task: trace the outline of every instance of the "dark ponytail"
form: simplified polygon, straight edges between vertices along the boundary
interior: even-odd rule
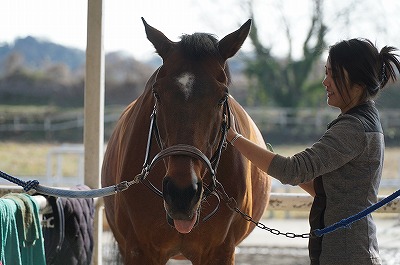
[[[332,73],[335,77],[334,82],[343,98],[343,93],[349,93],[349,89],[355,84],[360,85],[364,90],[364,100],[373,99],[381,89],[385,87],[389,80],[396,81],[396,69],[399,73],[400,69],[399,55],[392,53],[398,50],[394,47],[388,46],[383,47],[380,52],[370,40],[361,38],[344,40],[330,47],[329,56],[332,69]],[[346,70],[348,76],[344,75]]]
[[[397,79],[396,72],[396,68],[398,73],[399,71],[400,73],[400,63],[398,57],[398,55],[393,53],[393,52],[397,51],[397,49],[393,47],[389,46],[386,46],[381,49],[379,56],[381,60],[381,68],[380,75],[381,85],[380,87],[381,89],[385,87],[389,80],[396,81]]]

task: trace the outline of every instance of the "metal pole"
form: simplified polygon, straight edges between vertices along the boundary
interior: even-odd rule
[[[88,0],[87,33],[86,64],[84,111],[84,146],[85,154],[84,161],[85,184],[92,188],[99,188],[101,184],[100,178],[104,144],[104,60],[103,37],[103,13],[104,7],[103,0]],[[95,243],[92,264],[98,265],[102,265],[102,225],[103,205],[102,200],[99,200],[96,208],[95,223],[95,236],[94,234]]]

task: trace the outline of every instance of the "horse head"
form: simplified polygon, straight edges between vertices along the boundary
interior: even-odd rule
[[[154,46],[156,51],[163,61],[162,66],[158,69],[152,85],[152,92],[154,96],[154,107],[156,114],[155,123],[158,140],[161,150],[166,150],[160,157],[165,163],[165,175],[162,182],[162,194],[168,222],[180,233],[189,233],[198,222],[200,215],[201,202],[205,193],[210,192],[215,188],[215,173],[222,147],[225,143],[226,130],[229,125],[229,92],[228,87],[230,79],[227,63],[227,59],[235,55],[248,35],[251,24],[250,19],[237,30],[224,37],[219,42],[213,35],[202,33],[195,33],[191,35],[183,35],[178,43],[170,40],[160,31],[152,27],[142,18],[145,28],[147,37]]]

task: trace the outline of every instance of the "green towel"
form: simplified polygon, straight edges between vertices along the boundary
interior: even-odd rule
[[[16,217],[17,207],[14,201],[6,199],[0,199],[0,247],[0,261],[5,265],[21,265],[21,255],[19,247],[19,241],[16,222]]]
[[[19,237],[19,241],[22,242],[22,247],[28,247],[34,245],[39,238],[39,233],[40,223],[37,223],[35,219],[35,210],[37,207],[29,195],[12,193],[2,197],[5,199],[9,199],[13,200],[16,204],[18,209],[17,216],[17,220],[16,218]]]
[[[16,209],[14,214],[16,230],[18,234],[18,248],[21,256],[19,257],[20,263],[15,262],[15,258],[10,264],[22,265],[45,265],[44,241],[41,229],[41,223],[39,217],[39,209],[37,203],[30,195],[24,194],[11,193],[3,197],[2,200],[11,200],[15,205]],[[7,260],[9,254],[6,251]],[[7,265],[4,261],[2,265]],[[12,255],[16,258],[14,254]]]

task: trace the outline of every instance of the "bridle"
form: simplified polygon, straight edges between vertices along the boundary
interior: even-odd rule
[[[150,116],[150,124],[144,162],[142,169],[142,173],[138,175],[139,179],[138,180],[160,197],[163,197],[162,192],[157,188],[146,178],[156,163],[168,156],[188,156],[202,161],[209,171],[211,179],[211,183],[206,188],[203,196],[208,196],[214,192],[217,186],[216,174],[222,152],[222,151],[226,146],[226,139],[227,133],[230,127],[230,110],[228,100],[226,97],[223,104],[223,108],[220,139],[215,152],[210,159],[196,147],[191,145],[182,144],[178,144],[165,148],[163,148],[162,140],[160,136],[157,124],[157,100],[156,98],[152,113]],[[156,154],[151,161],[150,155],[153,139],[154,136],[161,151]]]

